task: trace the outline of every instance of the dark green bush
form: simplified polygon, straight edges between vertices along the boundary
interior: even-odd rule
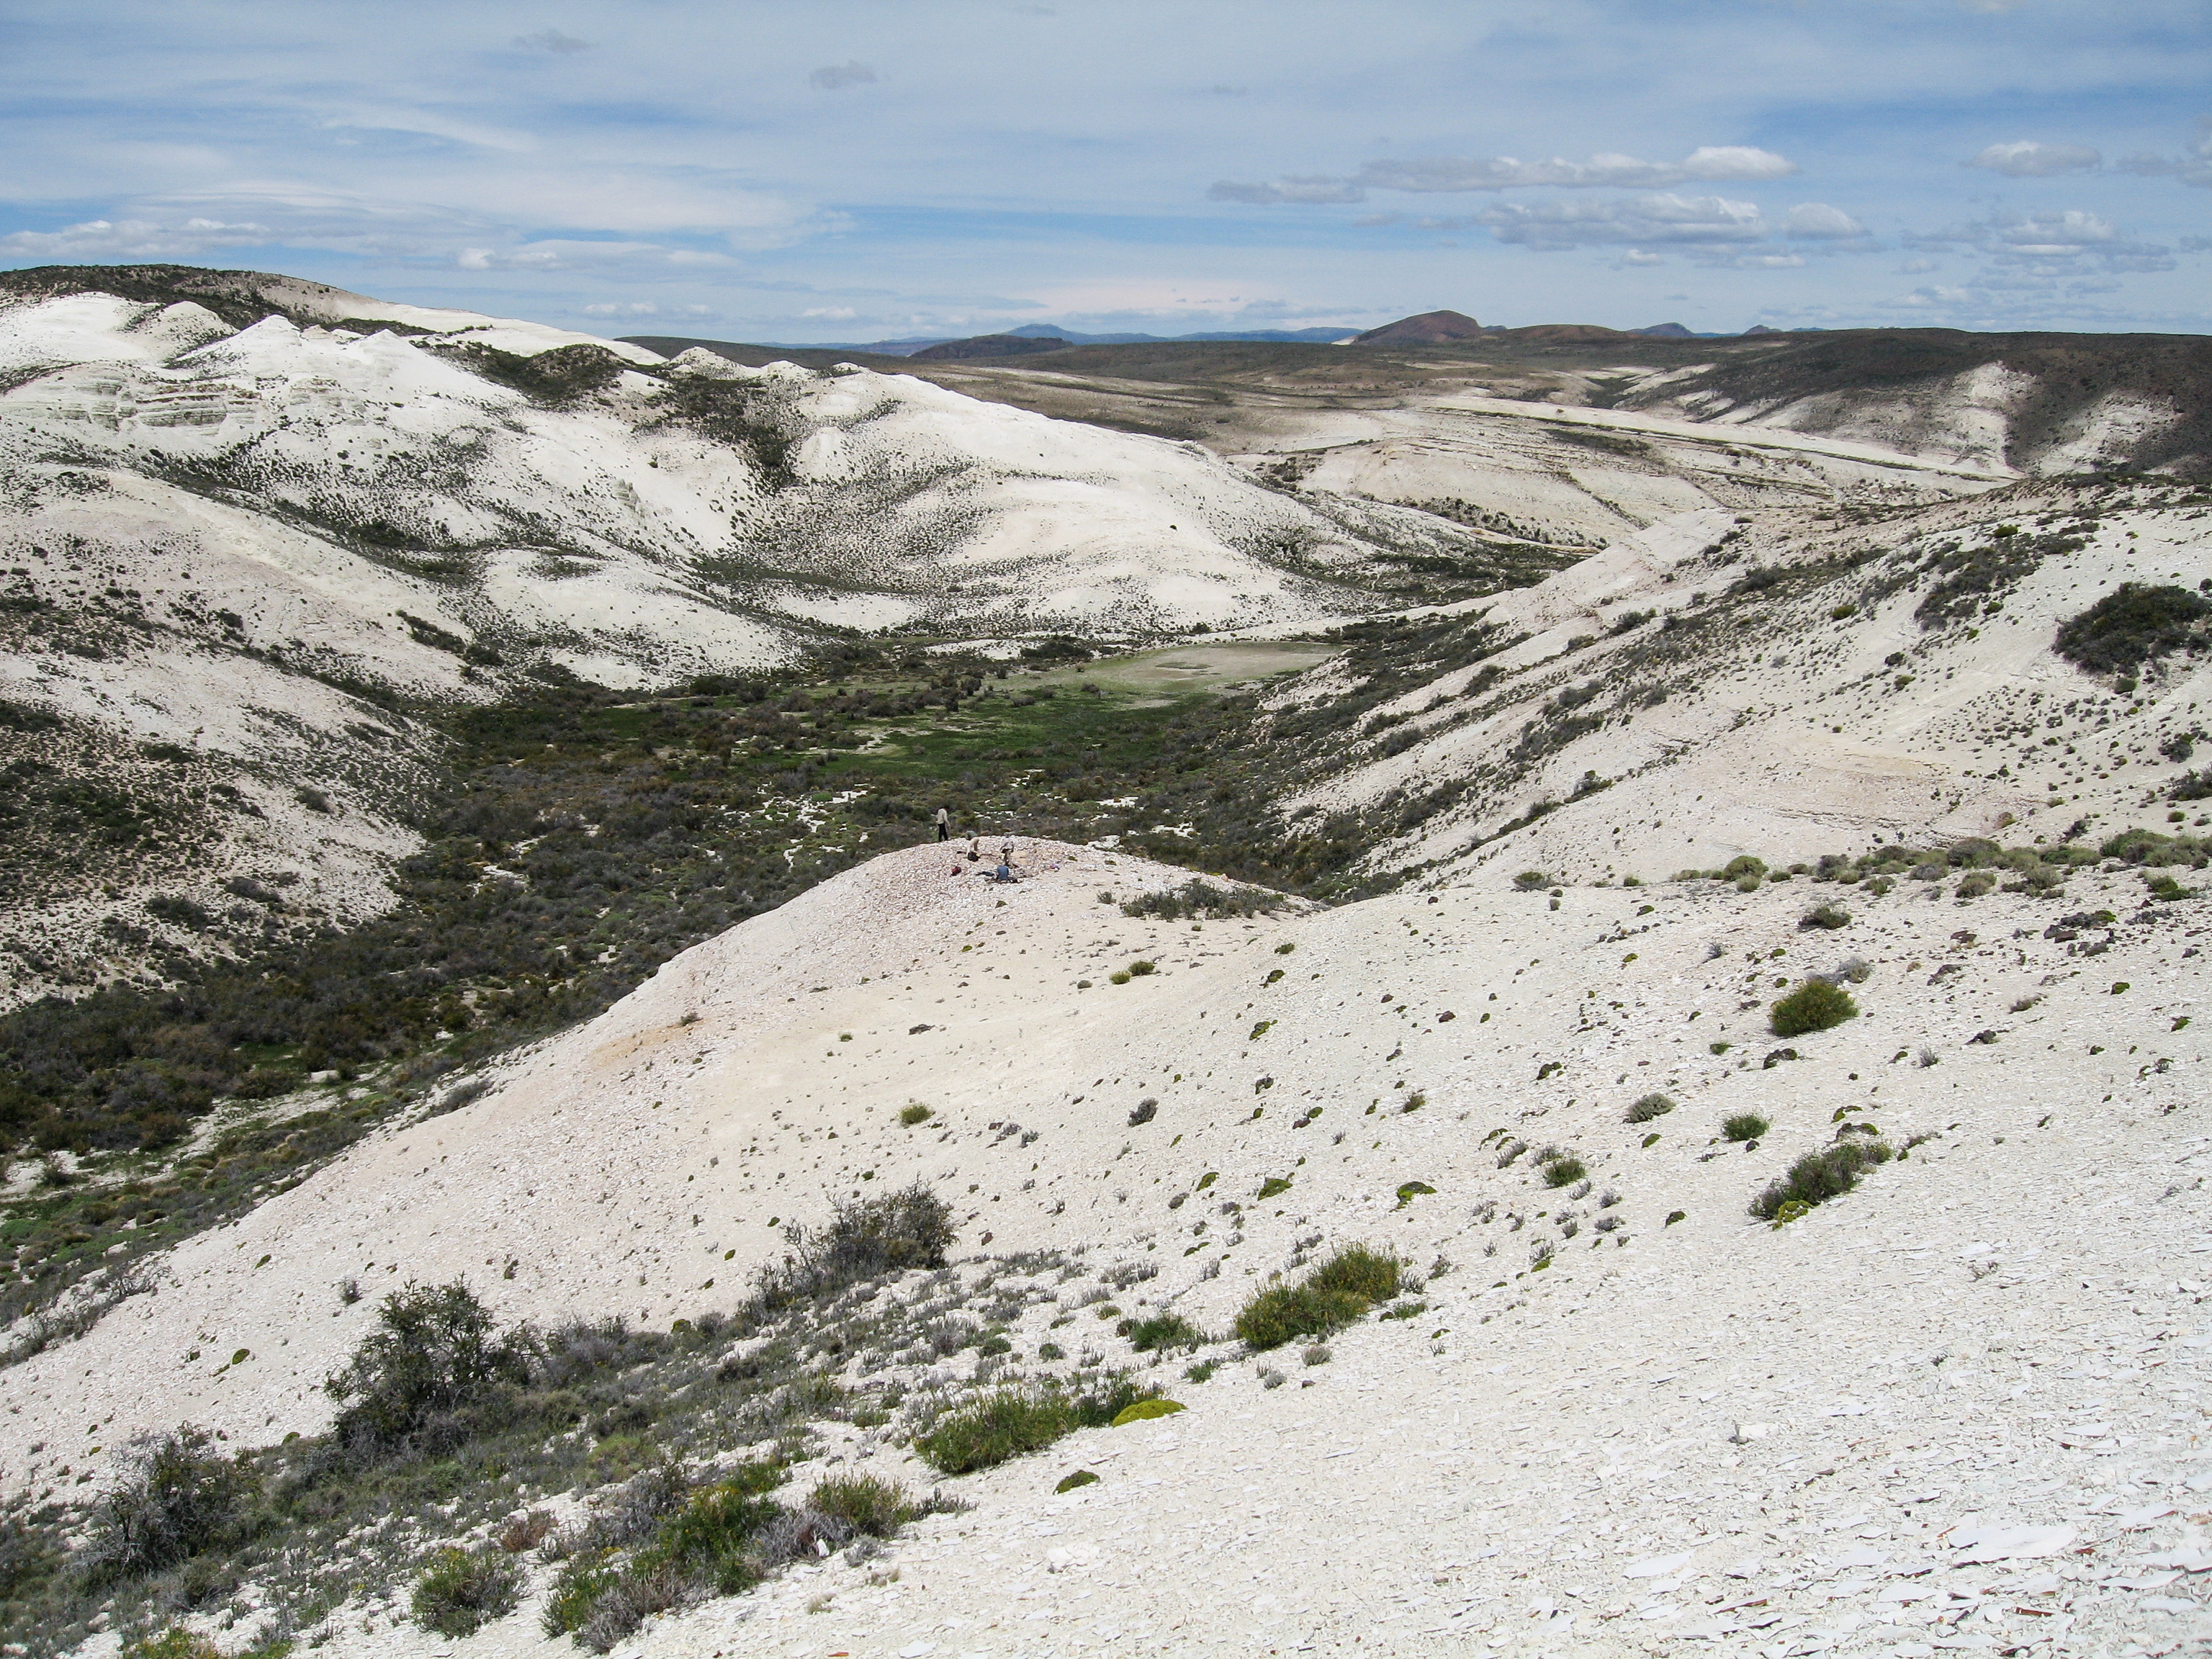
[[[1851,919],[1849,912],[1832,903],[1823,903],[1808,911],[1799,921],[1800,930],[1835,930],[1848,925]]]
[[[240,1461],[218,1452],[206,1431],[187,1426],[139,1443],[127,1454],[122,1479],[94,1504],[83,1559],[90,1574],[102,1579],[162,1571],[234,1535],[241,1529],[259,1489],[258,1479]]]
[[[1757,1139],[1765,1135],[1771,1128],[1769,1121],[1762,1116],[1751,1113],[1739,1113],[1724,1119],[1721,1127],[1723,1138],[1729,1142],[1741,1142]]]
[[[1639,1098],[1628,1108],[1624,1115],[1624,1121],[1630,1124],[1639,1124],[1651,1121],[1674,1109],[1675,1103],[1663,1093],[1651,1092]]]
[[[497,1332],[491,1314],[459,1279],[441,1287],[411,1284],[384,1298],[377,1328],[360,1345],[346,1368],[326,1381],[325,1392],[340,1405],[332,1436],[339,1452],[358,1462],[374,1461],[421,1444],[424,1449],[445,1450],[469,1437],[464,1414],[528,1382],[529,1342],[524,1334]]]
[[[499,1549],[468,1550],[449,1546],[435,1552],[412,1593],[410,1613],[416,1625],[452,1639],[472,1635],[484,1624],[514,1610],[526,1582],[520,1566],[514,1558]]]
[[[573,1634],[583,1627],[603,1597],[618,1583],[621,1575],[610,1550],[589,1548],[568,1557],[557,1576],[541,1614],[541,1626],[549,1638]]]
[[[1541,1165],[1546,1187],[1553,1188],[1563,1188],[1583,1178],[1588,1170],[1582,1160],[1572,1156],[1564,1156],[1548,1161]]]
[[[2205,643],[2207,617],[2212,617],[2212,601],[2182,586],[2126,583],[2060,626],[2053,647],[2057,653],[2089,672],[2130,672],[2179,649],[2202,650]]]
[[[1824,980],[1807,979],[1771,1006],[1770,1025],[1774,1035],[1785,1038],[1830,1029],[1858,1014],[1857,1006],[1848,992]]]
[[[1812,1206],[1853,1189],[1863,1172],[1888,1161],[1893,1154],[1887,1145],[1880,1141],[1848,1140],[1800,1158],[1790,1167],[1786,1176],[1771,1183],[1753,1202],[1750,1213],[1762,1219],[1774,1220],[1785,1206],[1793,1203]]]
[[[1272,914],[1285,903],[1284,895],[1257,889],[1228,890],[1194,878],[1180,887],[1143,896],[1123,902],[1120,908],[1125,915],[1170,920],[1232,917]]]

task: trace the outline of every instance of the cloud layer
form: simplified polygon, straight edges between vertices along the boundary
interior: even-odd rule
[[[0,100],[0,260],[18,264],[175,258],[289,270],[368,292],[608,328],[623,318],[688,318],[727,338],[855,340],[984,331],[1039,321],[1100,331],[1371,322],[1446,305],[1499,320],[1683,321],[1693,328],[1880,320],[1912,293],[1916,315],[2048,322],[2094,284],[2080,319],[2132,315],[2151,327],[2205,313],[2201,190],[2212,186],[2212,24],[2200,0],[2131,0],[2128,7],[1790,4],[1732,0],[1671,9],[1603,0],[1402,0],[1382,27],[1357,10],[1217,5],[774,8],[657,0],[649,27],[608,0],[426,9],[377,0],[288,0],[277,27],[266,8],[102,0],[96,29],[66,0],[16,0],[8,14],[8,98]]]

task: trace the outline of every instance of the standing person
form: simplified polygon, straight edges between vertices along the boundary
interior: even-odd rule
[[[951,836],[951,819],[949,809],[941,804],[936,811],[934,820],[936,830],[936,840],[940,843],[947,842]]]

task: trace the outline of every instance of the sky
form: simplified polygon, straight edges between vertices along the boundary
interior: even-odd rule
[[[1359,326],[1444,307],[1494,323],[1683,324],[1698,331],[1858,325],[2212,332],[2212,0],[819,0],[395,5],[385,0],[12,0],[0,13],[0,266],[158,261],[285,271],[391,300],[512,315],[584,331],[804,343],[969,335],[1039,322],[1091,332]]]

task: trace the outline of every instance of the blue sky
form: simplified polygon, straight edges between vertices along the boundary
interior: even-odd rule
[[[1368,325],[1443,306],[1498,323],[1877,325],[2212,331],[2212,6],[2198,0],[1461,0],[1449,3],[946,0],[397,5],[380,0],[15,0],[0,15],[0,265],[161,260],[283,270],[392,298],[520,316],[602,333],[665,332],[793,342],[972,333],[1043,321],[1095,331]]]

